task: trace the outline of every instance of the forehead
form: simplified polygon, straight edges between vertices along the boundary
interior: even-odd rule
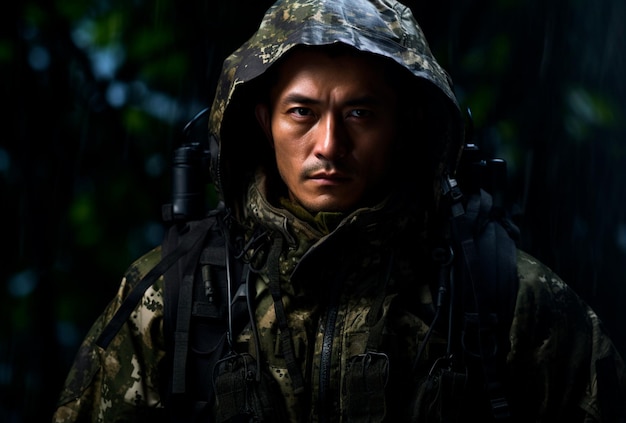
[[[297,48],[286,56],[277,66],[272,84],[272,91],[274,95],[296,86],[325,86],[330,85],[352,87],[358,90],[364,90],[387,95],[394,91],[394,86],[391,66],[384,60],[370,54],[361,53],[351,49],[331,47],[318,47],[314,48]]]

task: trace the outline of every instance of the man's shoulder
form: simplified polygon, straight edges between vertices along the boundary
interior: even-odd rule
[[[517,261],[519,281],[518,302],[518,308],[520,305],[520,299],[528,306],[532,303],[536,307],[553,307],[568,308],[573,307],[577,309],[581,307],[582,303],[580,298],[570,286],[554,271],[547,265],[532,255],[519,249]]]
[[[135,260],[127,269],[124,275],[126,281],[130,288],[134,287],[143,277],[161,261],[162,257],[162,247],[159,245]]]
[[[517,250],[517,259],[518,273],[520,278],[520,282],[533,283],[551,283],[564,284],[561,278],[547,265],[532,255],[522,250]]]
[[[535,257],[527,252],[523,250],[518,249],[517,253],[518,257],[517,258],[518,268],[521,275],[530,275],[537,276],[538,274],[542,274],[553,273],[551,268]]]

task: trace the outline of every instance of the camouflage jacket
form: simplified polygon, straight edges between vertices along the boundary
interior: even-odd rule
[[[327,235],[295,218],[287,211],[270,206],[258,188],[260,184],[251,187],[248,217],[281,234],[284,240],[279,259],[281,294],[305,387],[305,394],[297,394],[278,340],[277,319],[267,271],[261,272],[258,280],[255,310],[264,369],[275,379],[274,403],[289,419],[272,421],[318,421],[320,414],[328,413],[332,421],[384,421],[408,421],[418,383],[410,372],[412,361],[432,319],[432,294],[422,278],[429,273],[419,256],[408,257],[403,237],[406,221],[379,218],[387,212],[389,205],[357,211],[344,219],[334,231]],[[518,257],[519,290],[509,337],[511,348],[506,358],[510,401],[519,421],[547,421],[589,422],[612,421],[601,411],[603,390],[610,386],[623,392],[626,382],[624,365],[594,312],[551,271],[531,256],[520,251]],[[164,357],[162,280],[149,289],[128,322],[106,350],[95,345],[95,340],[130,290],[160,258],[160,249],[155,249],[134,263],[126,274],[117,296],[94,325],[80,349],[60,399],[54,422],[77,422],[150,421],[162,411],[160,361]],[[381,399],[372,394],[366,420],[351,411],[350,374],[355,358],[368,353],[368,342],[377,323],[382,320],[384,336],[375,349],[389,358],[384,381],[379,381]],[[431,341],[422,358],[424,374],[444,349],[445,339],[437,334]],[[257,355],[249,328],[238,337],[236,345],[239,351]],[[606,368],[614,370],[607,375],[616,380],[612,386],[606,378]],[[325,400],[320,399],[321,387],[326,385]],[[371,309],[377,310],[376,319],[370,320]],[[624,401],[615,391],[613,401]],[[330,368],[322,371],[326,358]],[[319,410],[320,404],[326,404],[329,409]]]

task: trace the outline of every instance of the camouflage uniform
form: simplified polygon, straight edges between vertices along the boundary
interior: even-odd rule
[[[439,181],[443,172],[455,166],[461,148],[462,126],[458,107],[446,72],[437,64],[408,8],[392,0],[281,0],[270,9],[256,34],[226,60],[211,113],[210,130],[221,152],[212,159],[211,172],[222,197],[248,239],[261,227],[269,240],[247,252],[258,272],[254,310],[259,337],[259,353],[250,328],[238,335],[235,348],[259,357],[267,374],[274,380],[273,406],[284,421],[407,421],[415,408],[415,380],[410,368],[433,317],[433,271],[426,228],[439,203]],[[300,210],[281,205],[271,157],[253,115],[253,87],[267,69],[294,46],[343,43],[398,63],[435,92],[440,130],[430,142],[427,158],[437,157],[438,165],[429,167],[430,179],[427,193],[412,197],[410,168],[382,203],[343,215],[324,213],[304,219]],[[626,374],[623,362],[594,312],[552,272],[532,257],[519,250],[518,259],[519,288],[509,336],[511,347],[506,359],[511,406],[517,421],[611,421],[610,412],[625,401]],[[54,416],[53,422],[155,421],[162,410],[159,364],[164,356],[162,279],[149,289],[128,322],[105,351],[94,342],[130,290],[162,257],[159,247],[133,264],[123,280],[118,294],[92,328],[79,351]],[[276,301],[284,308],[298,369],[290,369],[279,336]],[[436,330],[421,358],[418,368],[428,370],[445,349],[445,336]],[[368,378],[369,388],[362,391],[357,376],[364,362],[378,370]],[[608,386],[612,391],[611,407],[605,408],[602,399]],[[279,287],[279,300],[275,299],[274,283]],[[302,376],[302,392],[294,375]]]

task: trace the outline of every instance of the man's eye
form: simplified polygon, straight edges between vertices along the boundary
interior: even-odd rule
[[[301,107],[295,107],[297,108],[292,108],[290,111],[290,113],[300,116],[307,116],[311,115],[311,110],[307,108]]]
[[[371,116],[372,112],[370,110],[362,109],[354,109],[349,112],[349,116],[353,117],[362,118],[363,118]]]

